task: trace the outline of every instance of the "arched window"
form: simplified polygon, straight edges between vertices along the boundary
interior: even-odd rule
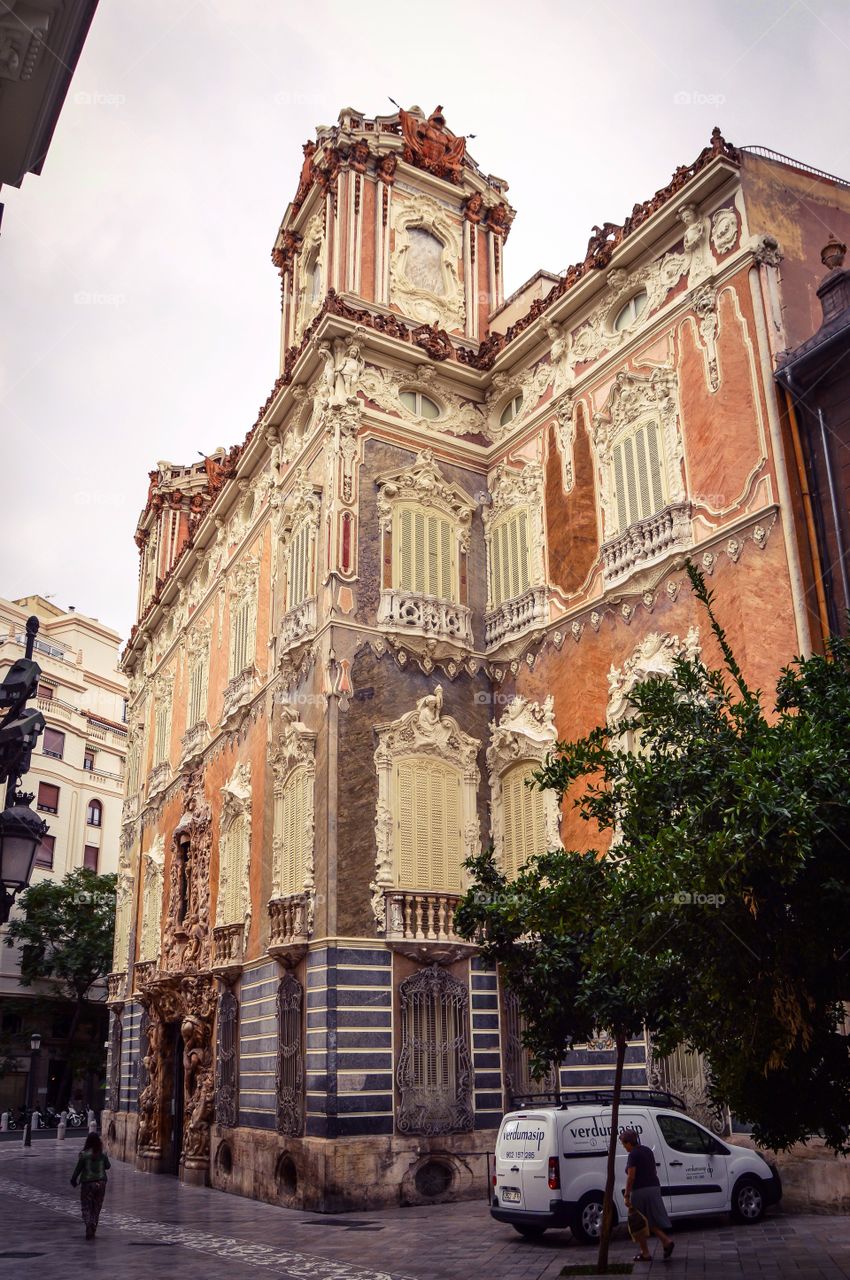
[[[523,403],[523,397],[522,393],[518,393],[510,399],[503,409],[500,416],[499,422],[502,427],[507,426],[518,415]]]
[[[502,775],[502,795],[504,840],[503,845],[503,871],[508,878],[513,878],[530,857],[546,852],[548,845],[544,793],[538,788],[527,785],[535,769],[539,767],[539,761],[525,761],[517,764]]]
[[[622,332],[633,327],[646,309],[648,298],[646,290],[640,290],[628,299],[618,312],[614,320],[614,332]]]
[[[401,1046],[398,1069],[400,1096],[398,1127],[401,1132],[431,1135],[469,1130],[473,1127],[471,1080],[472,1073],[468,1031],[468,989],[443,968],[435,964],[403,980],[399,988],[401,1011]]]
[[[102,817],[103,809],[102,804],[98,799],[93,799],[88,802],[87,811],[87,824],[93,826],[98,827],[102,827]]]
[[[399,401],[407,409],[418,417],[429,419],[437,419],[440,415],[440,408],[431,398],[416,390],[404,390],[399,393]]]
[[[393,782],[395,795],[394,812],[397,816],[395,831],[395,867],[398,888],[459,894],[463,886],[462,862],[465,856],[462,826],[462,777],[460,771],[432,756],[411,756],[395,762]]]
[[[313,777],[307,766],[303,765],[294,769],[286,779],[275,802],[274,847],[280,896],[305,892],[305,881],[312,844],[312,797]]]
[[[633,430],[618,436],[612,447],[612,461],[616,494],[616,505],[618,532],[622,533],[631,525],[660,511],[665,505],[665,490],[658,424],[652,421],[642,423]]]

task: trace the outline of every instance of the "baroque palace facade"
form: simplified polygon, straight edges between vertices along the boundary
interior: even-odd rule
[[[491,840],[508,872],[551,842],[587,846],[573,814],[523,784],[553,743],[623,714],[632,682],[689,648],[716,660],[682,571],[687,555],[705,569],[747,677],[767,689],[789,657],[823,643],[813,584],[818,571],[798,517],[794,443],[773,383],[774,356],[811,332],[825,224],[839,234],[850,226],[849,185],[772,156],[736,150],[715,131],[708,147],[621,225],[596,226],[583,260],[558,277],[541,272],[504,302],[504,255],[513,217],[504,182],[481,172],[438,110],[369,119],[349,109],[305,147],[300,180],[273,247],[282,286],[281,374],[243,443],[190,466],[159,464],[136,533],[141,555],[139,614],[124,660],[130,683],[129,748],[111,1008],[111,1109],[105,1117],[111,1151],[138,1166],[277,1202],[332,1211],[482,1193],[498,1120],[511,1097],[531,1089],[516,1010],[498,978],[452,928],[465,858]],[[560,1072],[568,1088],[609,1083],[612,1056],[602,1041],[576,1050]],[[630,1047],[626,1083],[643,1085],[665,1075],[637,1039]]]

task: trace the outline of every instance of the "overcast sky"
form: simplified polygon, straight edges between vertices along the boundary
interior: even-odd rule
[[[331,124],[345,105],[375,116],[392,110],[388,97],[430,111],[441,102],[453,131],[478,135],[468,146],[484,170],[506,178],[518,214],[506,253],[509,292],[541,266],[556,271],[583,257],[592,224],[621,219],[704,147],[714,123],[736,144],[763,144],[839,175],[850,175],[850,12],[846,0],[755,0],[547,2],[369,0],[358,6],[331,0],[101,0],[41,176],[26,176],[21,190],[3,188],[6,208],[0,240],[0,417],[3,445],[0,596],[44,593],[127,632],[134,618],[138,558],[132,536],[151,468],[160,459],[183,462],[242,439],[277,375],[279,280],[268,258],[279,221],[296,188],[302,144],[318,123]]]

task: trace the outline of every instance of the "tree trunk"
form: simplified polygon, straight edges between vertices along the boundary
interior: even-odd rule
[[[75,1007],[69,1032],[66,1039],[67,1049],[67,1055],[60,1084],[57,1095],[57,1110],[61,1111],[68,1102],[73,1079],[72,1053],[77,1032],[83,1011],[84,999],[78,998]]]
[[[609,1141],[606,1182],[597,1266],[597,1274],[607,1274],[610,1239],[614,1220],[614,1207],[615,1159],[619,1137],[619,1113],[626,1045],[626,1033],[618,1030],[615,1034],[616,1040],[616,1063],[611,1115],[611,1128]]]

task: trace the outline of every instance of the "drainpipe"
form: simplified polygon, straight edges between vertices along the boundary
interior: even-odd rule
[[[805,590],[794,519],[785,452],[774,387],[774,377],[769,358],[769,345],[764,312],[764,301],[757,268],[749,273],[762,376],[779,499],[779,506],[787,556],[794,618],[800,655],[807,658],[812,652],[811,636],[805,601]]]

